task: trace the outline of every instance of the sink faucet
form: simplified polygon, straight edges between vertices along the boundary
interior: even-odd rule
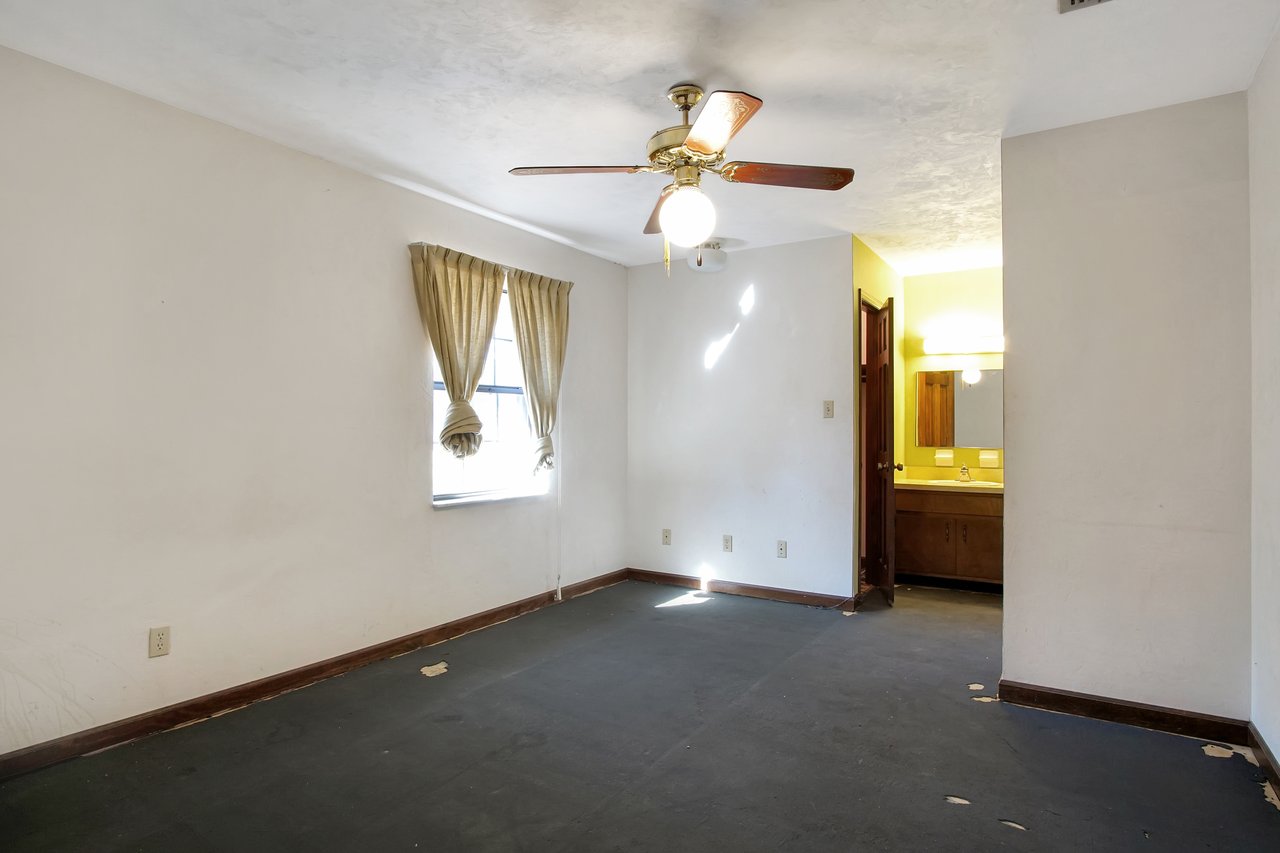
[[[969,482],[972,480],[969,469],[966,464],[961,466],[958,477],[958,481],[963,482]]]

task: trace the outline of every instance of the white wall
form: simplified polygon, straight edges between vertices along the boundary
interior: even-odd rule
[[[625,269],[612,264],[0,48],[0,430],[0,748],[3,752],[339,654],[548,590],[561,563],[566,584],[624,565],[626,317]],[[564,480],[562,529],[558,531],[554,497],[502,505],[432,511],[426,347],[414,305],[407,244],[420,239],[575,282],[558,454]],[[148,626],[172,625],[172,655],[149,661],[145,654]]]
[[[1237,94],[1006,140],[1003,146],[1006,361],[1005,679],[1239,718],[1250,714],[1250,459],[1249,244],[1248,160],[1245,97]]]
[[[1252,304],[1253,387],[1252,434],[1253,477],[1252,487],[1253,635],[1253,721],[1273,749],[1280,749],[1280,341],[1276,340],[1280,327],[1280,36],[1276,37],[1249,93],[1251,210],[1253,277]]]
[[[629,270],[629,384],[628,555],[634,567],[691,575],[709,571],[716,579],[847,596],[853,584],[853,336],[852,257],[849,236],[732,253],[725,270],[716,274],[693,273],[683,261],[673,261],[669,280],[661,263]],[[708,347],[734,331],[713,368],[704,367]],[[755,307],[744,317],[738,302],[753,287]],[[822,418],[822,400],[835,400],[835,418]],[[777,539],[789,542],[789,558],[775,558]],[[721,551],[721,534],[734,535],[734,553]],[[673,530],[673,545],[661,546],[661,529]]]

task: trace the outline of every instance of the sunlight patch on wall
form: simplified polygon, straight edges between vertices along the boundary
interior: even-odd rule
[[[708,563],[704,562],[699,565],[697,576],[700,580],[701,584],[701,589],[704,593],[709,591],[710,584],[715,578],[714,570]]]
[[[741,323],[734,325],[733,330],[721,338],[711,342],[704,353],[704,368],[710,370],[713,368],[728,347],[734,335],[739,330]]]

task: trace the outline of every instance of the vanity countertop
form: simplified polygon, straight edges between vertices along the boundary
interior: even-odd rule
[[[894,485],[896,489],[902,489],[922,491],[957,492],[967,492],[1003,495],[1004,487],[1002,483],[974,481],[963,482],[957,480],[900,478],[895,480]]]

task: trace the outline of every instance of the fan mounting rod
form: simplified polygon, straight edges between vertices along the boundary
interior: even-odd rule
[[[689,119],[690,110],[702,100],[704,92],[701,87],[691,83],[683,83],[670,87],[666,96],[681,113],[682,120],[681,124],[659,130],[651,136],[648,142],[647,154],[652,171],[672,174],[677,185],[698,185],[701,169],[713,169],[724,159],[719,152],[707,155],[694,152],[685,147],[685,143],[692,129]]]

